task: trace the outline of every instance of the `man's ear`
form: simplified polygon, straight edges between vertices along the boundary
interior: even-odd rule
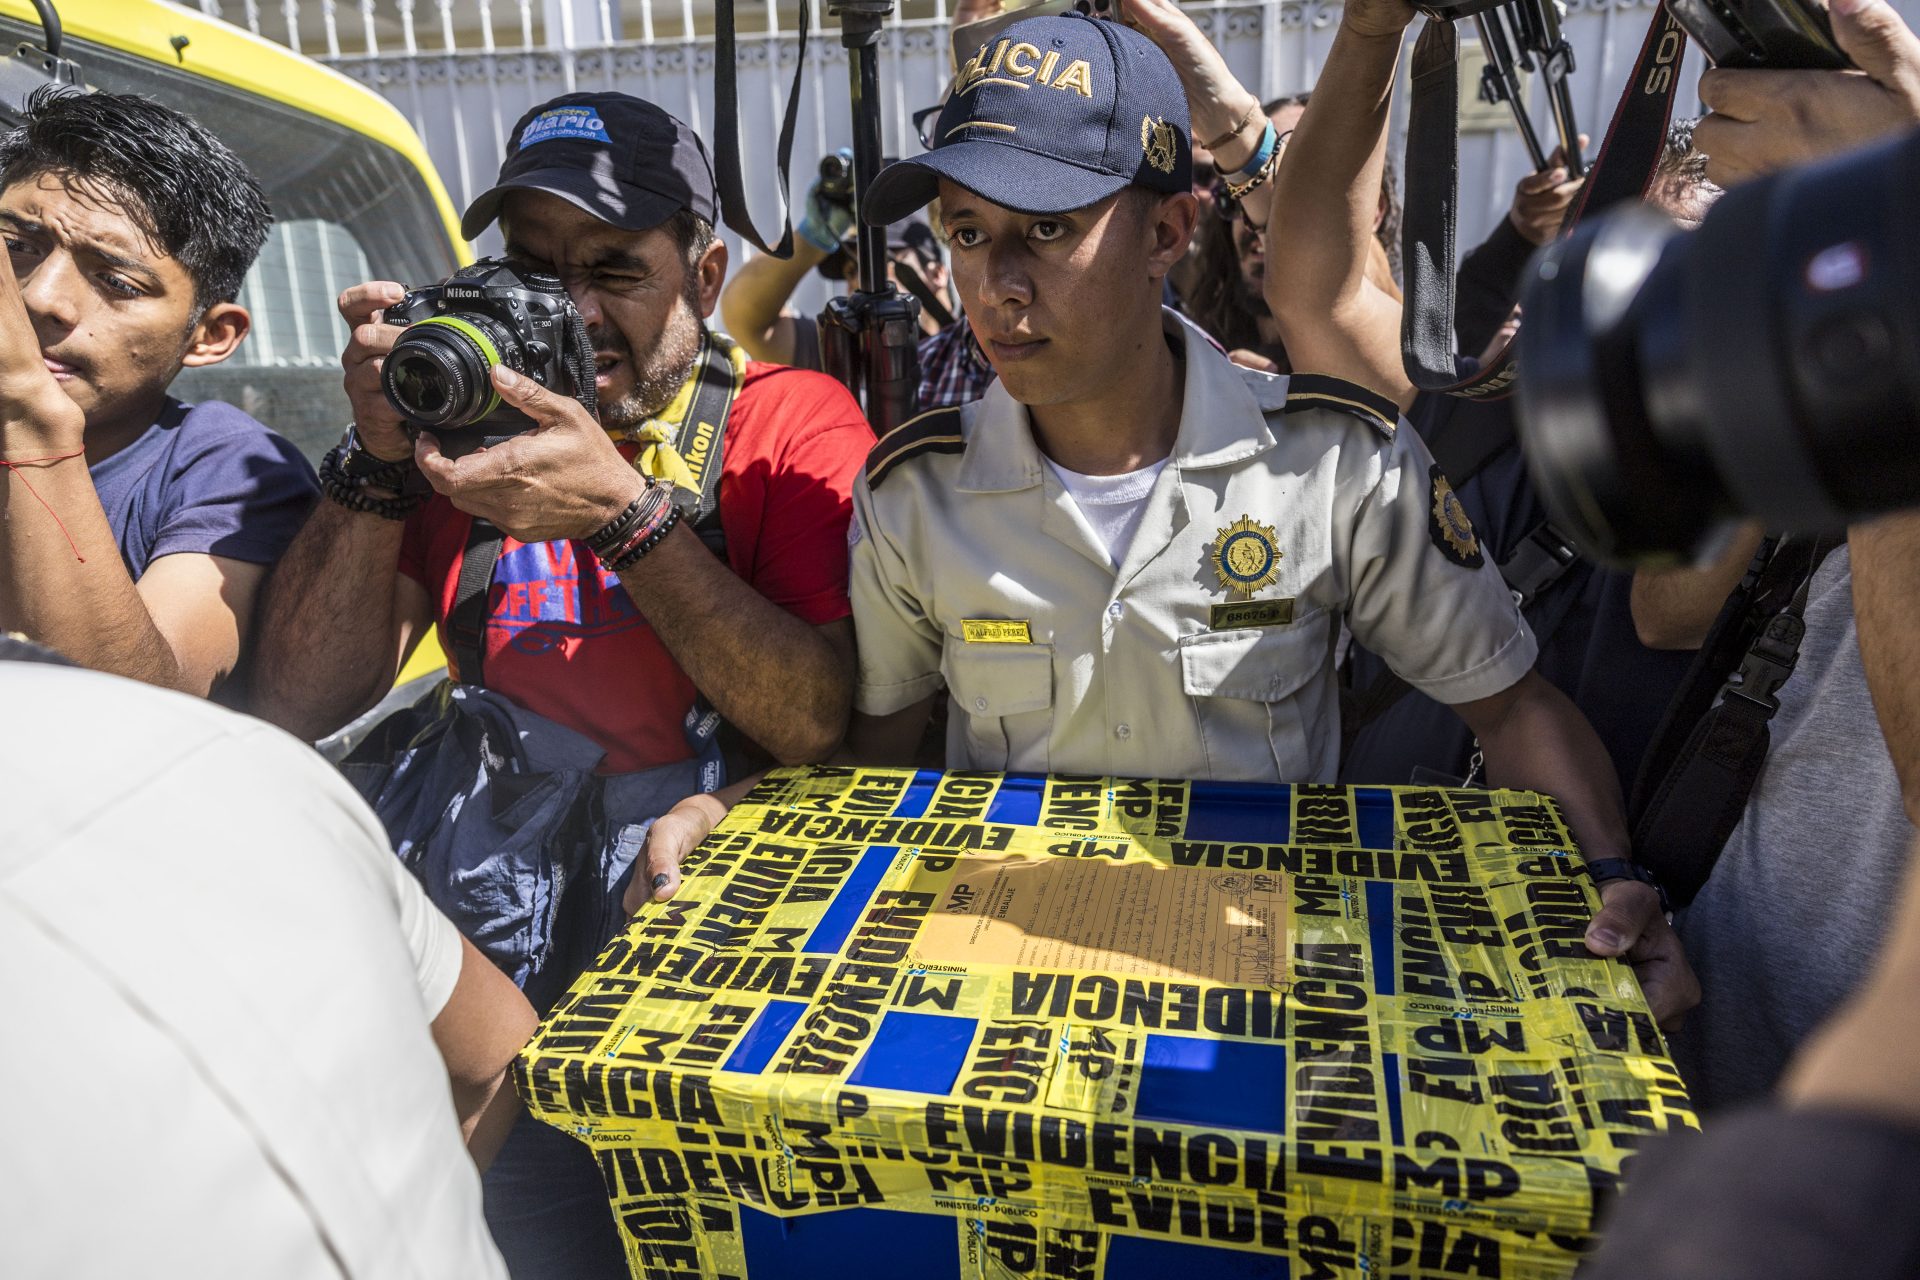
[[[728,251],[724,241],[716,237],[704,252],[696,265],[703,318],[711,317],[717,307],[725,279],[728,262]]]
[[[209,307],[189,334],[187,348],[181,362],[184,367],[204,367],[217,364],[229,358],[251,330],[251,316],[245,307],[233,302],[220,302]]]
[[[1190,191],[1162,195],[1148,207],[1147,216],[1151,242],[1149,254],[1149,276],[1156,280],[1164,278],[1185,256],[1196,229],[1199,210],[1198,199]]]

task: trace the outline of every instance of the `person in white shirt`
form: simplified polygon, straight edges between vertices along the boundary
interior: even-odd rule
[[[0,1013],[8,1035],[0,1067],[0,1274],[9,1277],[485,1278],[506,1276],[482,1218],[479,1170],[518,1112],[503,1073],[537,1021],[521,993],[452,928],[389,850],[376,817],[317,754],[275,728],[187,696],[74,667],[0,660],[0,703],[8,709],[0,762],[8,793],[0,852]],[[0,637],[0,658],[35,657],[34,646]]]

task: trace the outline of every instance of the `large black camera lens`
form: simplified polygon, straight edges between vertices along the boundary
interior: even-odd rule
[[[1522,294],[1518,422],[1529,467],[1555,521],[1592,556],[1617,564],[1659,564],[1708,555],[1736,520],[1747,516],[1783,533],[1835,530],[1860,517],[1920,503],[1920,264],[1920,135],[1749,184],[1726,195],[1693,234],[1640,206],[1583,225],[1536,257]]]
[[[425,429],[440,431],[464,428],[486,416],[499,402],[490,380],[491,369],[502,362],[518,368],[517,345],[512,334],[486,316],[449,314],[429,317],[413,323],[400,335],[383,365],[383,387],[394,408]]]

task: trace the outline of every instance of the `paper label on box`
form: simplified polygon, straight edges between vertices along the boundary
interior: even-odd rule
[[[984,964],[1249,985],[1277,984],[1287,952],[1287,901],[1284,875],[1165,867],[1141,861],[1017,857],[960,859],[943,902],[922,927],[914,954],[918,963],[976,968]]]

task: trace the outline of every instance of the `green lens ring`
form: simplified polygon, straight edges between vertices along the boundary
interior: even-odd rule
[[[430,326],[438,326],[450,328],[466,337],[479,348],[486,362],[488,375],[494,367],[502,363],[499,353],[485,332],[469,322],[454,315],[440,314],[414,322],[410,327],[415,329]],[[491,398],[487,406],[476,416],[475,421],[487,416],[500,406],[501,400],[497,390],[493,388],[489,376],[487,383]]]

